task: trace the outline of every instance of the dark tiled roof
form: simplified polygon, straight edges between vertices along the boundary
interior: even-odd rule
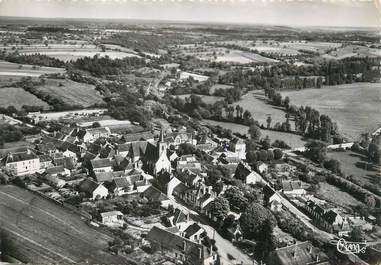
[[[11,153],[8,154],[5,161],[7,162],[5,163],[11,163],[25,161],[36,159],[39,157],[31,151],[28,152],[27,150],[27,152]]]
[[[154,139],[154,135],[149,131],[145,131],[145,132],[134,133],[126,134],[123,137],[123,139],[127,142],[131,142],[145,140]]]
[[[156,188],[152,186],[150,186],[143,192],[143,196],[150,200],[155,201],[160,201],[168,200],[168,199],[161,191]]]
[[[93,169],[107,167],[111,167],[112,165],[111,161],[108,159],[93,159],[95,160],[91,160],[91,164]]]
[[[46,173],[49,174],[59,174],[64,172],[64,167],[62,166],[56,166],[54,167],[50,167],[46,169]]]
[[[322,252],[318,249],[312,246],[310,242],[306,241],[301,243],[277,249],[270,253],[269,260],[268,264],[277,265],[297,265],[318,264],[329,264],[327,256]],[[317,256],[320,262],[316,262]]]
[[[189,239],[189,238],[195,234],[201,229],[202,229],[197,223],[193,223],[193,224],[188,226],[184,231],[184,233],[185,237]]]
[[[79,190],[88,194],[90,194],[100,185],[94,181],[90,179],[84,179],[79,185]]]
[[[203,264],[203,260],[209,256],[209,252],[203,245],[199,244],[177,235],[170,232],[154,226],[147,235],[147,240],[152,241],[160,245],[164,249],[171,251],[181,252],[184,254],[187,264],[195,264],[193,265]]]

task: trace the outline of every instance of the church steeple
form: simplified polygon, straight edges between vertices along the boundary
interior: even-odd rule
[[[160,155],[164,152],[165,152],[167,148],[167,144],[164,140],[164,132],[162,128],[159,139],[158,146],[159,155]]]

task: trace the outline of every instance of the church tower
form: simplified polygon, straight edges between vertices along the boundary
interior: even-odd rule
[[[160,135],[158,145],[159,156],[164,152],[167,150],[167,144],[164,140],[164,133],[162,128]]]

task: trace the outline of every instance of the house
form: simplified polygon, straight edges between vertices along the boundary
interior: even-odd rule
[[[185,143],[190,144],[195,144],[195,141],[193,141],[193,137],[191,133],[174,132],[174,133],[167,134],[165,137],[165,141],[171,146],[177,147],[180,145]]]
[[[207,236],[206,232],[199,224],[194,222],[194,223],[189,225],[182,233],[181,231],[181,236],[190,240],[194,242],[201,242],[202,239]]]
[[[66,181],[60,178],[56,175],[46,175],[45,178],[49,184],[56,188],[60,189],[61,188],[65,186],[66,185]]]
[[[263,182],[263,180],[262,176],[257,173],[256,172],[251,170],[251,169],[246,163],[240,162],[237,167],[233,178],[241,180],[243,183],[248,184],[254,184],[259,182]]]
[[[100,128],[95,128],[83,129],[77,128],[72,131],[69,136],[75,138],[75,141],[85,142],[93,142],[98,139],[101,138],[107,138],[109,137],[111,133],[109,128],[105,127],[98,127]],[[64,139],[66,142],[67,137]]]
[[[204,180],[204,178],[200,175],[191,171],[191,170],[188,169],[184,171],[179,173],[177,177],[179,180],[188,186],[195,186],[197,183],[205,181]]]
[[[208,248],[199,243],[190,240],[158,227],[154,226],[147,235],[146,239],[150,242],[159,245],[162,250],[167,252],[166,254],[177,261],[187,265],[208,265],[212,264],[216,261],[217,255]]]
[[[227,236],[228,239],[233,242],[238,241],[239,241],[243,238],[243,234],[241,228],[238,221],[234,221],[230,226],[226,228],[226,232]]]
[[[107,188],[101,184],[99,184],[90,179],[84,179],[79,185],[79,190],[80,192],[84,192],[86,196],[93,200],[98,199],[103,199],[107,197],[109,193]]]
[[[266,206],[270,208],[272,210],[281,210],[282,206],[282,198],[274,189],[267,185],[263,188],[264,200],[264,202]]]
[[[126,144],[138,141],[144,141],[153,142],[154,140],[154,135],[149,131],[144,131],[142,132],[134,133],[130,133],[123,135],[122,140],[124,140]]]
[[[152,186],[151,186],[144,190],[141,196],[145,198],[149,201],[153,202],[154,201],[160,202],[161,207],[166,208],[171,204],[171,200],[164,194],[159,190],[156,188]]]
[[[123,143],[125,144],[121,144],[117,145],[116,150],[116,154],[122,157],[126,157],[128,155],[131,145],[130,143]]]
[[[6,169],[10,171],[17,176],[20,176],[29,174],[33,174],[39,171],[40,169],[40,158],[34,153],[29,149],[25,152],[11,153],[9,153],[3,158],[2,163],[5,167]]]
[[[91,163],[91,169],[94,173],[103,172],[111,172],[113,171],[112,167],[112,163],[109,159],[105,158],[106,159],[94,159],[90,161]]]
[[[46,154],[47,155],[39,155],[40,163],[40,169],[45,169],[49,167],[53,166],[52,160],[50,156]]]
[[[313,246],[310,242],[306,241],[307,242],[303,242],[277,249],[271,252],[268,259],[267,264],[276,265],[311,265],[309,264],[318,265],[330,265],[329,259],[326,254],[319,249]]]
[[[104,212],[100,214],[101,216],[101,220],[102,224],[111,227],[123,227],[124,223],[125,223],[123,217],[123,213],[122,213],[119,211],[111,211],[107,212]]]
[[[200,197],[197,201],[196,203],[196,207],[202,211],[208,203],[209,203],[215,199],[215,197],[210,193],[206,193]]]
[[[59,176],[57,175],[64,176],[69,176],[70,174],[70,170],[67,169],[62,166],[54,166],[46,169],[45,172],[47,175],[54,176]]]
[[[183,155],[177,160],[176,167],[177,172],[181,172],[186,170],[189,169],[193,171],[193,172],[197,172],[201,171],[201,164],[194,155]]]
[[[148,188],[151,185],[147,178],[142,174],[132,174],[134,175],[130,175],[119,177],[113,178],[110,185],[109,190],[113,192],[115,196],[120,196],[131,193],[142,192]]]
[[[232,152],[236,153],[240,159],[245,159],[246,157],[246,145],[244,141],[242,139],[238,138],[234,138],[234,139],[230,141],[229,148]]]
[[[189,213],[185,213],[179,209],[177,208],[176,208],[165,217],[165,223],[166,223],[171,227],[178,227],[176,228],[180,231],[184,231],[187,226],[190,222]]]
[[[65,141],[63,141],[57,148],[62,154],[64,157],[68,157],[72,158],[77,159],[82,156],[83,151],[84,153],[84,148],[81,147],[81,146]]]
[[[44,154],[51,155],[56,152],[57,148],[56,147],[52,142],[46,142],[48,143],[38,144],[36,146],[36,150]]]
[[[302,183],[299,181],[282,181],[282,192],[287,196],[301,196],[306,195],[307,192],[306,191],[303,187],[302,189]]]

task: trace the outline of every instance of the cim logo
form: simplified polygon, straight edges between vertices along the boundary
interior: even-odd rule
[[[338,240],[332,240],[331,243],[335,245],[336,245],[337,251],[344,254],[356,254],[365,253],[367,245],[366,241],[362,242],[354,242],[346,241],[346,240],[342,238]]]

